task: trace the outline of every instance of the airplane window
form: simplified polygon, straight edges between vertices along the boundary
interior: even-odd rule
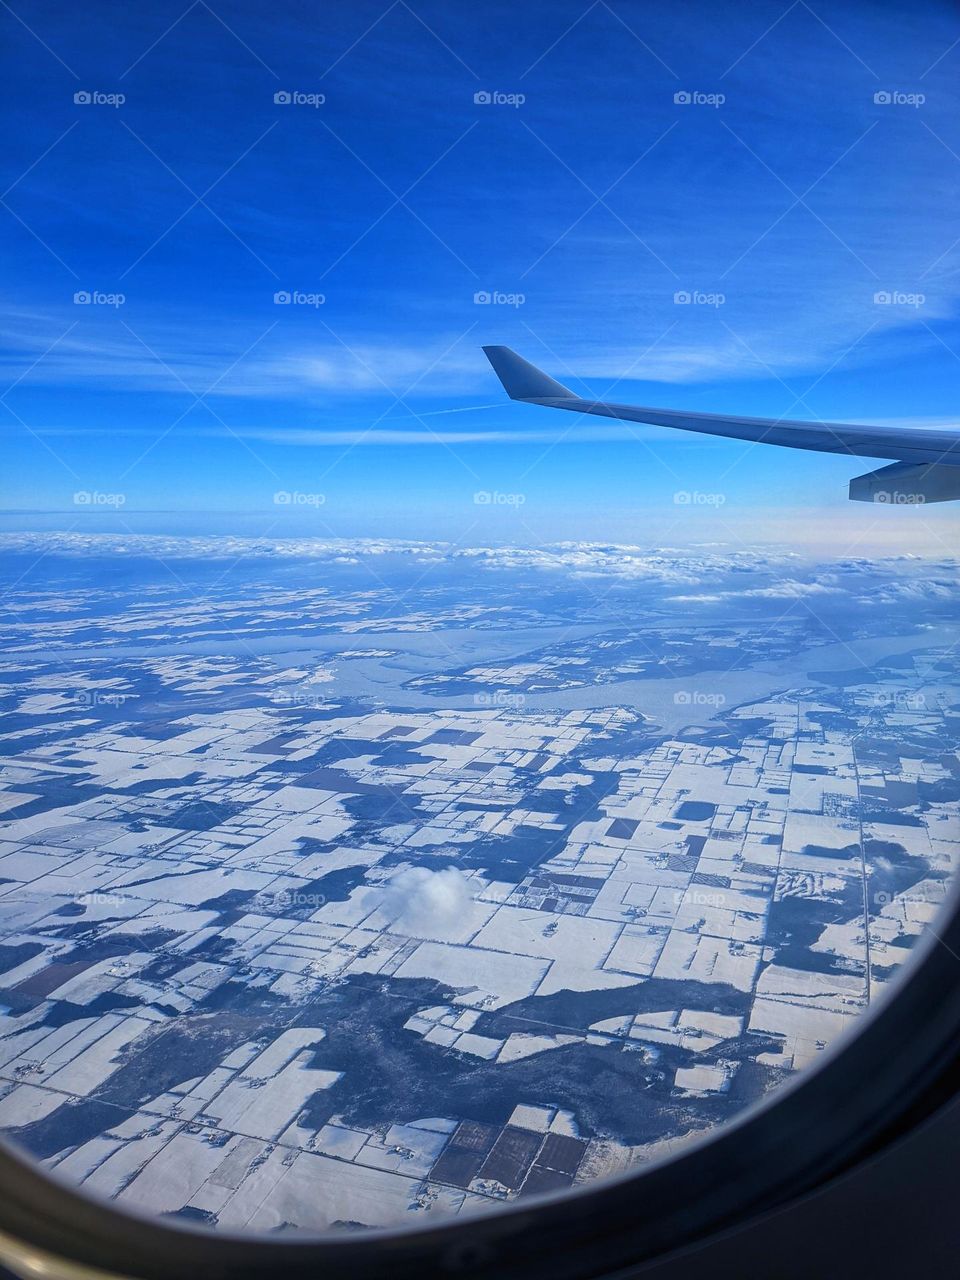
[[[734,1116],[822,1058],[886,989],[944,900],[958,845],[953,593],[912,617],[902,607],[952,568],[901,560],[807,563],[765,552],[657,553],[588,544],[532,551],[359,546],[345,565],[339,548],[262,542],[223,561],[205,539],[170,541],[159,564],[148,539],[102,535],[95,559],[73,537],[41,535],[9,556],[12,610],[5,668],[18,748],[4,769],[1,1123],[6,1134],[60,1177],[129,1208],[247,1232],[396,1226],[425,1215],[471,1213],[645,1166]]]
[[[291,1248],[322,1241],[342,1271],[398,1235],[434,1237],[438,1271],[523,1270],[534,1235],[619,1212],[642,1184],[644,1249],[810,1181],[882,1126],[881,1094],[850,1092],[857,1071],[906,1107],[932,1103],[954,1011],[934,968],[955,958],[953,884],[960,844],[957,324],[956,18],[931,5],[925,23],[855,5],[827,20],[806,3],[727,12],[693,0],[689,24],[661,5],[396,4],[179,6],[162,0],[155,15],[92,5],[92,21],[41,3],[5,13],[17,117],[0,200],[14,244],[1,402],[9,454],[0,529],[0,1258],[34,1272],[8,1241],[25,1237],[115,1275],[242,1274],[217,1249]],[[426,1275],[412,1244],[390,1266]],[[513,1262],[494,1243],[495,1222],[518,1243]]]

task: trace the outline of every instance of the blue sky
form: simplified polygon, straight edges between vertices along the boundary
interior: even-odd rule
[[[504,341],[572,385],[642,403],[852,421],[956,422],[959,363],[960,25],[953,5],[762,4],[510,3],[176,3],[135,6],[18,3],[3,12],[6,114],[14,123],[4,160],[5,286],[3,427],[8,458],[5,509],[54,512],[46,526],[205,529],[521,541],[601,537],[690,541],[761,536],[814,545],[902,542],[942,552],[957,528],[953,508],[888,512],[846,504],[846,480],[872,465],[587,421],[505,402],[478,348]],[[77,491],[123,496],[123,508],[77,508]],[[677,491],[721,496],[721,501],[677,504]],[[323,496],[277,505],[276,492]],[[313,301],[275,302],[276,293],[314,296]],[[678,292],[714,299],[683,305]],[[478,304],[478,292],[514,299]]]

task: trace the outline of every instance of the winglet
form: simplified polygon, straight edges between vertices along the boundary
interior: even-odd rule
[[[562,399],[576,399],[575,394],[567,388],[547,375],[506,346],[493,345],[482,348],[510,398],[516,400],[532,401]]]

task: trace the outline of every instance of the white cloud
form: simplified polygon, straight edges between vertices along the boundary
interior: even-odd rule
[[[539,572],[578,578],[597,578],[624,585],[646,585],[672,592],[661,597],[665,604],[701,604],[741,600],[790,600],[850,594],[851,600],[869,582],[869,601],[879,601],[881,590],[891,598],[946,599],[955,595],[958,563],[939,554],[935,560],[900,554],[872,559],[842,557],[813,560],[793,552],[747,544],[732,551],[723,547],[649,548],[634,544],[580,541],[531,546],[458,546],[450,542],[377,538],[243,537],[228,535],[172,535],[59,532],[0,533],[0,554],[13,554],[144,558],[162,561],[306,560],[346,564],[393,557],[418,565],[443,564],[492,572]],[[918,561],[929,564],[932,575],[918,581],[915,575]],[[683,588],[698,588],[697,593],[681,594]]]
[[[14,325],[0,331],[4,371],[10,381],[28,377],[30,384],[69,385],[97,384],[124,389],[235,398],[311,401],[323,396],[447,397],[500,393],[475,334],[437,327],[419,329],[413,340],[398,341],[387,332],[373,335],[365,325],[362,337],[345,325],[341,333],[326,328],[307,343],[301,332],[292,338],[279,329],[239,326],[232,317],[220,317],[191,332],[161,319],[122,328],[85,315],[83,326],[68,328],[75,315],[14,313]],[[788,320],[772,328],[765,319],[724,317],[724,326],[672,332],[678,309],[664,300],[652,329],[632,344],[621,337],[610,340],[609,317],[583,318],[571,338],[545,332],[546,348],[529,330],[520,344],[520,353],[581,393],[603,398],[638,399],[629,386],[637,381],[679,385],[752,378],[771,384],[771,376],[829,366],[856,336],[872,333],[871,341],[854,347],[847,359],[864,363],[880,361],[893,341],[900,356],[933,343],[928,324],[952,316],[956,303],[953,294],[929,299],[920,316],[895,308],[876,308],[866,293],[847,316],[820,297],[815,325],[797,312],[787,311]],[[802,405],[789,412],[792,418],[809,417]]]
[[[843,595],[847,589],[821,575],[818,579],[809,581],[790,579],[774,582],[766,586],[741,590],[729,590],[711,594],[679,595],[670,598],[675,603],[715,603],[732,600],[767,599],[797,600],[814,596]]]
[[[631,441],[640,438],[656,438],[657,428],[624,426],[575,427],[571,430],[553,429],[528,430],[500,429],[454,431],[422,425],[408,429],[379,427],[350,429],[244,428],[229,431],[213,430],[194,433],[215,436],[231,436],[274,444],[312,447],[407,446],[490,444],[566,444]],[[702,444],[702,437],[683,437],[698,444]]]
[[[438,931],[443,932],[455,927],[463,920],[473,899],[471,881],[454,867],[434,871],[425,867],[410,867],[394,875],[387,885],[383,909],[386,915],[393,918],[393,930],[416,936],[424,935],[431,936]]]

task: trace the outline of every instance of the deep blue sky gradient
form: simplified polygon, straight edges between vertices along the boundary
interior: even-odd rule
[[[587,421],[505,403],[478,347],[504,341],[574,386],[642,403],[851,421],[958,421],[960,256],[960,22],[954,5],[570,3],[215,3],[18,3],[2,13],[6,69],[0,90],[12,128],[3,162],[5,242],[4,405],[5,509],[54,510],[84,521],[72,501],[77,490],[123,493],[125,520],[147,510],[180,511],[170,527],[199,528],[217,510],[225,527],[486,540],[650,536],[688,540],[778,531],[823,543],[828,519],[850,540],[914,536],[943,548],[957,528],[953,509],[878,514],[846,506],[846,480],[872,465]],[[324,494],[324,506],[279,510],[272,497],[277,490]],[[678,508],[678,490],[722,495],[722,505]],[[123,306],[74,304],[79,291],[124,294]],[[322,306],[274,303],[278,291],[324,294]],[[125,94],[123,106],[74,103],[75,93]],[[323,106],[274,103],[277,92],[325,95]],[[523,495],[523,503],[476,506],[476,491]],[[675,303],[678,291],[724,295],[721,306]],[[475,303],[478,291],[524,295],[523,305]],[[478,92],[526,96],[522,106],[474,102]],[[675,102],[678,92],[725,96],[721,106]],[[924,296],[921,305],[875,303],[879,292]],[[922,104],[875,102],[876,94],[923,95]]]

